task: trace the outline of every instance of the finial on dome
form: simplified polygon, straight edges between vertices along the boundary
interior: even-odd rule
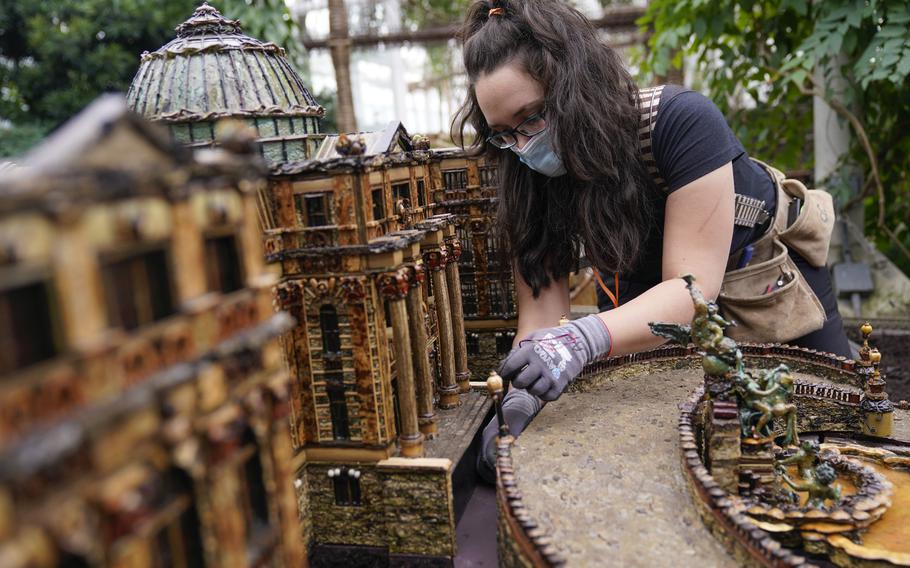
[[[186,37],[207,34],[239,34],[243,32],[239,21],[226,19],[217,9],[210,5],[205,1],[196,9],[191,17],[176,28],[178,37]]]

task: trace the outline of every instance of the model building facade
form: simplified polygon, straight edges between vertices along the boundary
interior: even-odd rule
[[[292,323],[272,308],[273,277],[265,270],[256,211],[261,180],[257,160],[212,149],[193,157],[171,143],[166,133],[129,112],[122,98],[108,95],[88,108],[0,180],[0,320],[4,341],[0,381],[0,566],[300,566],[305,560],[293,482],[294,460],[287,424],[288,375],[277,339]]]

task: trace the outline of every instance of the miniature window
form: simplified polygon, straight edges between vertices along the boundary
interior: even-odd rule
[[[192,480],[184,473],[175,469],[168,474],[166,481],[166,490],[171,496],[171,506],[178,509],[179,513],[163,526],[154,538],[155,544],[152,553],[152,565],[180,568],[204,567],[204,556],[198,512],[196,506]]]
[[[397,207],[399,201],[403,202],[405,207],[410,208],[411,204],[410,182],[405,182],[392,185],[392,189],[393,199]]]
[[[458,169],[456,170],[443,171],[443,180],[444,186],[447,191],[453,191],[465,189],[467,186],[467,169]]]
[[[336,505],[341,506],[359,506],[362,504],[361,497],[361,489],[359,480],[361,474],[360,470],[344,467],[330,469],[328,473],[332,480]]]
[[[502,304],[503,300],[502,288],[500,282],[495,280],[490,280],[488,283],[490,310],[492,314],[499,314],[503,313],[503,308]]]
[[[425,188],[425,183],[423,179],[417,179],[417,199],[419,207],[423,207],[426,205]]]
[[[57,347],[54,341],[53,324],[50,305],[50,292],[46,283],[40,282],[0,291],[0,337],[4,337],[4,344],[0,352],[0,374],[4,374],[51,358],[57,354]],[[6,338],[10,338],[9,345]]]
[[[171,290],[167,253],[162,249],[148,251],[121,256],[115,260],[105,263],[102,269],[109,316],[113,326],[130,330],[166,317],[175,312]]]
[[[350,438],[348,413],[343,380],[343,373],[340,332],[337,311],[334,306],[328,304],[321,306],[319,315],[322,340],[322,352],[324,376],[329,403],[333,435],[335,439],[346,439]]]
[[[461,256],[459,260],[459,265],[463,266],[472,262],[473,260],[473,242],[463,224],[455,229],[461,245]]]
[[[498,167],[494,166],[487,166],[485,167],[481,167],[479,172],[480,176],[481,186],[486,187],[495,187],[499,185],[498,176]]]
[[[312,194],[295,194],[294,199],[298,224],[302,226],[313,227],[332,225],[332,220],[330,194],[326,193],[316,193]]]
[[[206,269],[209,290],[227,293],[241,289],[243,285],[243,273],[236,239],[234,235],[214,237],[205,239]]]
[[[323,354],[335,354],[341,352],[341,344],[339,322],[336,307],[330,304],[325,304],[320,309],[319,315],[322,338]]]
[[[371,195],[373,211],[373,220],[380,220],[385,218],[383,195],[383,188],[376,188],[372,190]]]
[[[274,547],[274,534],[270,527],[269,501],[261,455],[260,447],[252,431],[248,429],[244,435],[245,451],[249,454],[243,465],[242,475],[244,482],[245,491],[243,504],[246,520],[246,537],[247,559],[251,565],[260,565],[271,553],[270,549]]]
[[[499,258],[499,243],[498,239],[494,234],[490,233],[487,237],[486,250],[488,262],[488,266],[493,266],[498,264]]]
[[[344,384],[339,381],[329,380],[326,384],[326,388],[329,400],[333,437],[335,440],[346,440],[350,438],[349,422],[347,404]]]
[[[477,315],[477,294],[475,278],[473,272],[465,271],[461,272],[460,276],[461,284],[461,290],[463,309],[464,316],[472,316]]]
[[[480,345],[479,338],[478,334],[469,331],[466,335],[466,344],[467,354],[475,356],[480,354]]]
[[[497,354],[502,355],[508,354],[511,351],[515,334],[514,332],[499,332],[495,334]]]
[[[266,490],[262,465],[257,446],[253,446],[254,450],[253,454],[244,465],[244,474],[248,490],[248,498],[247,519],[252,533],[269,525],[268,497]]]

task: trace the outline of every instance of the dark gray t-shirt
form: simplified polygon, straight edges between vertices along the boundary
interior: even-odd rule
[[[712,101],[699,93],[674,85],[668,85],[662,91],[656,122],[652,135],[652,151],[660,174],[667,183],[669,194],[732,161],[735,192],[766,201],[766,209],[773,211],[776,201],[774,185],[766,172],[749,158],[741,143],[732,132],[723,115]],[[629,274],[620,274],[620,302],[625,303],[662,281],[661,267],[663,240],[663,227],[665,198],[656,204],[655,229],[651,233],[636,270]],[[759,236],[757,229],[735,226],[730,253],[740,250]],[[604,274],[606,282],[612,282],[612,274],[608,280]],[[599,298],[606,299],[598,289]]]

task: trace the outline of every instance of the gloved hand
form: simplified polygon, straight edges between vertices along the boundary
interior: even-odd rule
[[[518,347],[509,354],[502,364],[499,374],[505,379],[511,378],[512,387],[523,389],[545,401],[556,400],[570,383],[578,376],[586,364],[595,358],[611,351],[612,339],[606,324],[596,315],[589,315],[559,327],[538,330],[519,342]]]
[[[538,398],[521,389],[511,388],[505,396],[502,405],[504,422],[509,426],[510,434],[516,437],[523,431],[539,411],[542,405]],[[479,475],[490,483],[495,483],[496,443],[495,442],[498,435],[498,422],[495,415],[483,430],[481,451],[478,457],[477,470]]]

